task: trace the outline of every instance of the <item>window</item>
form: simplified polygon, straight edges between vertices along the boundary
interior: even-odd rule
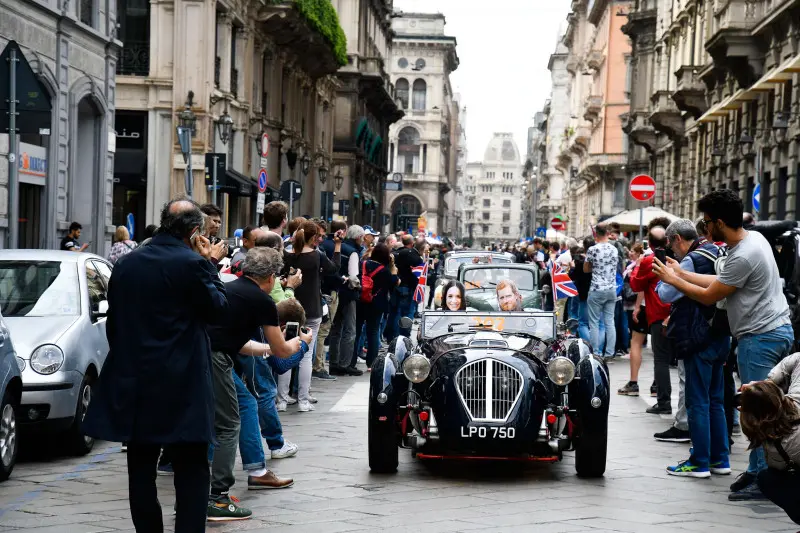
[[[35,261],[18,260],[0,262],[0,303],[5,318],[12,317],[76,316],[80,314],[80,302],[78,272],[75,263],[63,263],[56,261]]]
[[[93,27],[94,17],[94,0],[79,0],[79,18],[82,23],[88,26]]]
[[[415,63],[415,65],[414,69],[417,70],[421,70],[425,68],[426,64],[425,60],[421,58],[418,58]]]
[[[398,150],[397,167],[398,171],[409,174],[420,172],[420,143],[419,134],[415,128],[408,126],[400,131],[398,135]]]
[[[503,207],[506,208],[510,208],[511,206],[511,201],[509,200],[504,200],[503,203]]]
[[[503,235],[509,235],[509,229],[508,227],[504,227],[502,230]]]
[[[485,220],[489,220],[490,218],[490,213],[488,212],[483,212],[482,215],[482,219]]]
[[[484,199],[483,202],[483,207],[490,207],[491,203],[491,200],[489,199]]]
[[[99,310],[99,303],[102,301],[107,300],[106,288],[99,273],[96,268],[93,268],[94,262],[88,261],[85,268],[88,293],[90,308],[93,312]]]
[[[469,220],[473,220],[474,218],[474,212],[470,211],[466,213],[467,215],[467,219]]]
[[[625,191],[624,190],[625,186],[625,182],[622,180],[617,180],[614,182],[613,201],[614,206],[623,206],[624,204]]]
[[[482,225],[482,229],[483,233],[488,233],[489,231],[489,226],[487,225]]]
[[[408,64],[408,59],[403,57],[398,60],[398,66],[401,68],[407,68]]]
[[[399,78],[396,83],[396,93],[397,97],[401,102],[401,106],[403,110],[408,109],[409,101],[409,81],[403,78]]]
[[[150,5],[149,0],[118,0],[117,8],[119,29],[119,38],[123,44],[117,65],[117,74],[124,75],[147,76],[149,72],[149,31]]]
[[[412,98],[412,102],[413,110],[426,110],[426,83],[423,79],[418,79],[413,82]]]
[[[231,45],[230,66],[230,93],[236,98],[238,94],[238,70],[236,67],[236,53],[237,41],[239,30],[236,26],[231,26],[231,40],[230,47]]]
[[[422,172],[425,173],[427,172],[427,144],[423,144],[422,147]]]
[[[508,213],[504,213],[503,216],[503,222],[507,222],[510,221],[510,214]]]

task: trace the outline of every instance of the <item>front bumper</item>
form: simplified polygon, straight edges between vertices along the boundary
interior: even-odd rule
[[[81,373],[76,371],[62,372],[57,372],[51,376],[36,375],[36,381],[26,378],[28,373],[33,371],[28,368],[23,375],[23,387],[21,401],[19,422],[30,428],[41,426],[48,427],[54,425],[58,426],[62,425],[69,426],[74,418],[83,377]]]

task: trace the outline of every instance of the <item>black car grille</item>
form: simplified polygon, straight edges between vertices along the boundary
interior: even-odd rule
[[[456,386],[465,407],[473,420],[494,421],[505,421],[516,403],[521,392],[523,379],[521,373],[511,366],[501,361],[493,359],[483,359],[467,364],[456,373]]]

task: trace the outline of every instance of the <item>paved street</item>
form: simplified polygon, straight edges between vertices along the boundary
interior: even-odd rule
[[[588,481],[576,478],[571,452],[561,464],[539,466],[458,464],[445,467],[421,463],[402,450],[399,473],[390,476],[369,474],[366,458],[366,411],[367,375],[360,378],[340,378],[336,383],[311,383],[319,402],[317,412],[301,414],[291,410],[283,417],[286,436],[301,447],[297,457],[270,463],[279,475],[295,477],[295,487],[279,491],[247,492],[245,474],[240,470],[234,492],[254,513],[253,520],[208,526],[208,531],[309,532],[334,533],[348,531],[414,532],[497,531],[597,532],[608,531],[660,533],[683,531],[732,533],[760,531],[793,532],[799,530],[772,504],[734,504],[726,501],[731,476],[713,477],[710,481],[667,477],[663,467],[687,456],[689,446],[655,442],[651,433],[667,428],[669,419],[643,413],[651,398],[612,397],[608,470],[604,479]],[[0,485],[0,531],[83,533],[133,531],[128,508],[125,458],[117,444],[101,443],[90,457],[75,459],[40,450],[19,462],[10,481]],[[168,529],[173,524],[172,507],[174,500],[171,478],[161,476],[158,481]],[[615,389],[627,380],[627,360],[611,364]],[[741,437],[735,446],[732,462],[736,472],[745,464],[745,445]],[[649,384],[652,377],[652,358],[648,351],[640,383]]]

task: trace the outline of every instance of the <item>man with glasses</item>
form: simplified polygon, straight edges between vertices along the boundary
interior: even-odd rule
[[[698,201],[698,208],[703,214],[703,221],[714,241],[722,240],[728,245],[728,254],[723,268],[714,275],[704,275],[688,272],[675,261],[668,261],[667,265],[657,262],[653,270],[666,283],[673,286],[682,293],[704,305],[710,305],[727,298],[727,314],[731,332],[738,342],[738,360],[741,379],[745,383],[766,379],[770,370],[788,354],[794,340],[790,319],[790,311],[782,289],[782,284],[771,247],[761,234],[743,229],[743,204],[737,193],[727,188],[709,193]],[[763,448],[751,450],[748,469],[732,484],[729,500],[734,501],[764,499],[755,482],[757,473],[767,468]]]

